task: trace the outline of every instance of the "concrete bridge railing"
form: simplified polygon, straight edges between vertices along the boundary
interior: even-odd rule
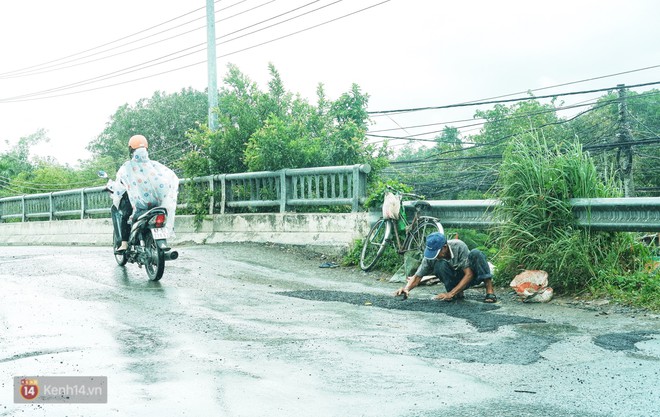
[[[288,169],[276,171],[225,174],[181,180],[180,185],[178,204],[179,209],[186,209],[193,193],[207,195],[209,203],[208,215],[222,214],[233,209],[255,209],[272,207],[279,208],[280,213],[294,211],[296,207],[309,206],[349,206],[352,212],[358,212],[366,197],[367,175],[370,171],[370,165],[353,165],[295,169]],[[83,219],[96,216],[109,216],[111,201],[103,186],[36,194],[0,198],[0,222],[69,219]]]

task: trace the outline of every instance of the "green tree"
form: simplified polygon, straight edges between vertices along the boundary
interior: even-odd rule
[[[195,154],[189,156],[184,162],[189,175],[194,175],[216,173],[230,173],[245,172],[247,167],[244,161],[244,154],[249,137],[262,126],[269,114],[267,109],[269,105],[266,101],[266,95],[259,90],[256,84],[240,71],[237,66],[230,64],[219,95],[217,112],[219,128],[214,133],[205,128],[191,132],[190,138],[195,145]],[[203,167],[193,161],[189,161],[190,157],[196,158],[201,157],[209,161],[205,170],[200,172],[193,171]]]
[[[186,136],[188,131],[206,123],[208,99],[205,93],[189,88],[176,93],[168,94],[158,91],[150,98],[141,99],[132,106],[125,104],[117,109],[101,134],[89,144],[88,149],[96,156],[109,156],[114,162],[115,167],[119,166],[128,158],[127,147],[128,138],[136,134],[143,134],[150,142],[150,157],[169,163],[180,157],[181,153],[186,151],[190,145]]]
[[[12,180],[20,175],[31,175],[35,168],[35,164],[31,160],[30,155],[30,151],[32,147],[38,144],[49,140],[45,130],[41,129],[34,133],[20,138],[16,144],[4,153],[0,154],[0,196],[10,196],[24,193],[24,187],[16,187],[16,183],[12,184]]]
[[[365,135],[369,120],[367,112],[368,95],[362,93],[357,85],[353,85],[350,91],[343,94],[334,102],[327,99],[322,83],[317,87],[317,105],[312,105],[306,100],[286,90],[278,71],[270,63],[268,91],[263,92],[234,65],[230,65],[220,92],[218,109],[219,129],[214,133],[202,127],[189,135],[194,150],[182,161],[187,175],[202,175],[221,172],[227,173],[331,165],[346,165],[369,162],[376,169],[387,162],[383,157],[385,150],[367,144]],[[207,165],[200,163],[199,158],[209,161]]]
[[[657,168],[660,163],[660,111],[660,102],[658,98],[660,91],[656,89],[641,93],[629,92],[627,102],[629,122],[633,141],[648,143],[634,147],[633,171],[635,188],[641,190],[636,194],[640,196],[660,195],[660,173]],[[651,189],[644,193],[645,188]]]
[[[549,104],[542,104],[532,98],[528,100],[516,103],[508,107],[499,103],[490,110],[480,111],[475,112],[475,118],[484,119],[485,123],[479,134],[472,136],[475,146],[473,154],[502,154],[512,140],[518,137],[529,137],[527,133],[541,129],[546,137],[560,140],[564,135],[560,131],[562,127],[554,106],[554,102]]]

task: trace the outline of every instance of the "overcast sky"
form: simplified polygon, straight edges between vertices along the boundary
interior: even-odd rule
[[[631,71],[626,74],[539,91],[537,95],[611,87],[623,83],[630,85],[660,81],[660,2],[655,0],[569,0],[541,1],[437,0],[224,0],[215,2],[216,28],[219,79],[225,75],[227,62],[235,64],[264,90],[270,61],[278,68],[287,89],[315,102],[316,86],[323,82],[328,97],[333,100],[356,83],[370,96],[369,111],[375,111],[446,105],[504,95]],[[54,156],[59,162],[75,164],[78,159],[89,157],[84,147],[102,131],[119,106],[152,96],[156,90],[173,93],[189,87],[202,91],[207,85],[205,13],[206,0],[117,0],[104,2],[84,0],[0,1],[0,153],[21,138],[44,128],[52,141],[36,150],[36,154]],[[417,112],[374,118],[373,132],[402,126],[406,131],[387,131],[380,134],[403,136],[430,131],[413,125],[449,122],[473,117],[475,108]],[[575,96],[563,98],[567,104],[582,102],[594,96]],[[658,86],[637,89],[642,92]]]

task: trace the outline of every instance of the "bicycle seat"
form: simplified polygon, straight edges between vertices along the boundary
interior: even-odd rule
[[[419,210],[430,209],[431,207],[431,206],[428,202],[419,200],[413,203],[413,208],[414,206],[415,210]]]

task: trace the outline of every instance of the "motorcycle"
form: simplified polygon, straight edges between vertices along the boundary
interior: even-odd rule
[[[114,200],[111,209],[111,217],[113,225],[113,245],[115,260],[119,266],[125,266],[128,262],[137,263],[140,268],[144,266],[150,281],[157,281],[162,278],[166,261],[177,260],[178,252],[170,248],[167,243],[169,232],[166,226],[168,217],[166,208],[161,206],[153,208],[140,215],[133,221],[128,240],[128,249],[124,251],[118,251],[122,241],[120,232],[123,213],[121,209],[122,204]],[[104,190],[112,194],[114,181],[110,178]],[[99,177],[108,179],[108,175],[103,171],[98,172]]]

